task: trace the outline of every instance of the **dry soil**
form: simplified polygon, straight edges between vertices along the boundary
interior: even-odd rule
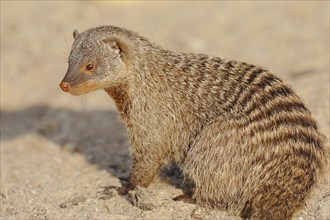
[[[119,118],[113,102],[103,90],[80,97],[71,96],[60,91],[58,85],[65,73],[67,66],[66,61],[73,40],[71,32],[75,29],[82,31],[91,27],[102,25],[116,25],[134,30],[172,50],[208,54],[257,64],[270,69],[293,86],[296,91],[304,100],[318,122],[321,131],[329,138],[329,1],[323,1],[263,1],[249,2],[245,1],[193,2],[126,2],[85,1],[81,2],[63,1],[1,1],[1,157],[0,218],[5,219],[160,219],[236,219],[224,212],[212,210],[181,202],[172,201],[173,197],[180,194],[180,173],[176,170],[167,170],[161,177],[157,178],[148,190],[138,188],[125,197],[116,195],[108,186],[120,186],[128,176],[129,168],[128,143],[125,129]],[[330,219],[330,201],[329,182],[326,181],[317,188],[314,196],[310,199],[304,208],[294,216],[298,219]]]

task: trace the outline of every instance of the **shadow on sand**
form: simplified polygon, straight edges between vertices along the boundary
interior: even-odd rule
[[[125,128],[117,113],[118,112],[101,110],[83,112],[65,109],[53,109],[46,106],[37,106],[15,111],[1,111],[1,141],[4,141],[28,134],[36,134],[41,135],[55,143],[65,150],[72,152],[77,152],[82,154],[90,164],[95,164],[101,169],[105,169],[114,175],[119,177],[124,174],[128,174],[129,166],[128,143]]]
[[[27,134],[35,134],[40,135],[55,143],[65,151],[81,153],[89,163],[97,165],[100,169],[104,169],[125,182],[129,174],[130,166],[130,159],[128,151],[128,143],[126,129],[117,112],[109,110],[77,111],[65,109],[55,109],[45,106],[37,106],[15,111],[1,111],[1,141],[9,140]],[[180,178],[181,172],[174,166],[164,169],[161,176],[177,186],[182,185]]]

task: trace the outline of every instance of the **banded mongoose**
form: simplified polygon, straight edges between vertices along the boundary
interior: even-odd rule
[[[63,91],[79,95],[103,88],[114,100],[122,118],[125,123],[130,141],[130,152],[132,159],[132,168],[127,186],[120,189],[123,194],[137,186],[147,187],[159,169],[173,161],[181,168],[184,176],[192,181],[194,186],[191,199],[198,204],[225,210],[234,215],[255,219],[290,219],[295,211],[302,207],[311,190],[323,173],[326,162],[324,137],[319,133],[317,125],[310,112],[289,85],[267,70],[251,64],[200,54],[179,53],[168,50],[127,29],[111,26],[100,26],[81,33],[74,31],[74,41],[70,55],[68,71],[60,85]]]

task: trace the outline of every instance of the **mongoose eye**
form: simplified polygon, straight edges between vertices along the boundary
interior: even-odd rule
[[[89,64],[86,66],[86,70],[90,71],[94,69],[94,65],[93,64]]]

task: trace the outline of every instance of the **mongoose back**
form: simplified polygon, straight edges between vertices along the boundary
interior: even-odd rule
[[[128,185],[122,188],[120,192],[125,193],[137,186],[147,187],[161,167],[175,161],[182,170],[184,176],[193,182],[193,192],[191,199],[198,204],[225,210],[234,215],[252,219],[290,219],[295,211],[302,207],[311,190],[323,173],[326,162],[324,137],[319,133],[316,123],[302,101],[288,85],[269,71],[255,65],[198,54],[177,53],[166,49],[129,30],[112,26],[100,26],[81,33],[74,31],[74,41],[70,55],[68,71],[60,85],[63,91],[79,95],[103,88],[114,100],[127,128],[131,146],[132,168]]]

